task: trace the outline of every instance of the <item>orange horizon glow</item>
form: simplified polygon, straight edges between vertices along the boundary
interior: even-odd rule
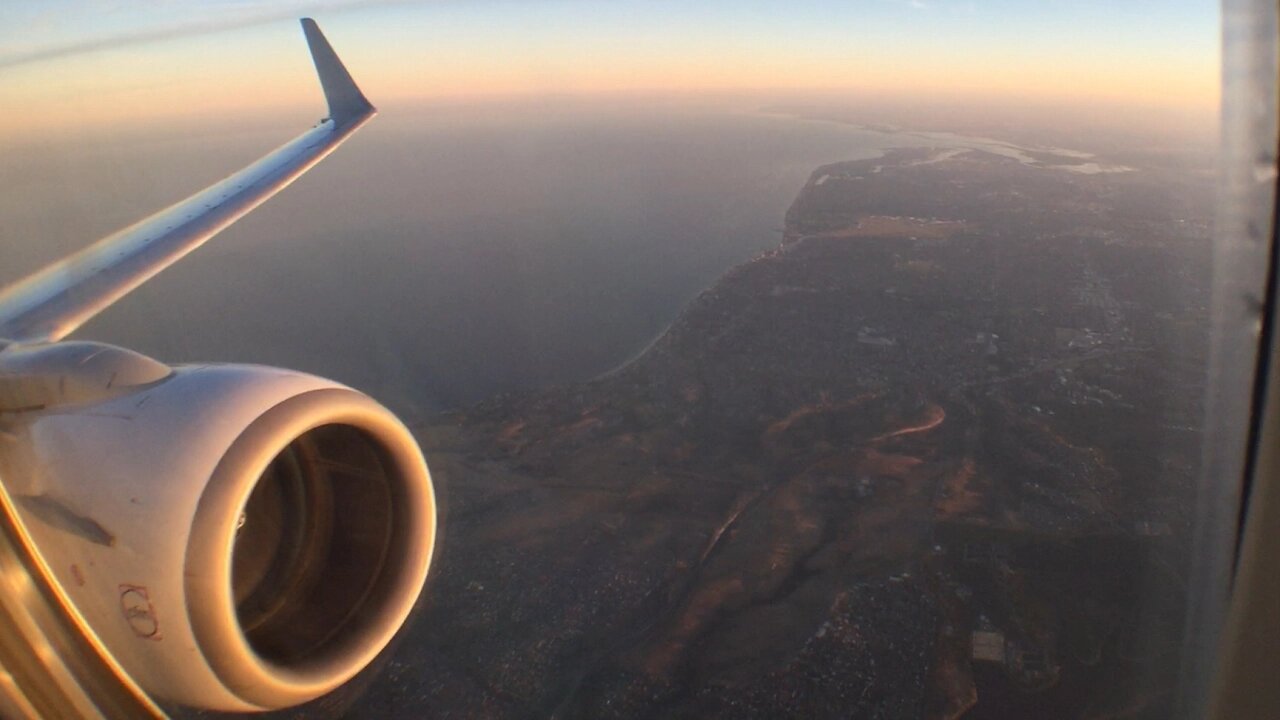
[[[818,94],[884,98],[955,105],[1146,109],[1182,116],[1215,117],[1219,101],[1219,65],[1217,56],[1113,47],[1070,53],[1023,44],[981,52],[955,47],[895,47],[891,42],[804,46],[713,39],[703,44],[651,42],[612,47],[606,38],[588,38],[574,44],[533,41],[505,52],[479,42],[433,45],[416,42],[408,31],[386,37],[349,32],[331,32],[331,40],[368,96],[381,106],[428,101],[480,101],[559,95],[757,95]],[[0,106],[22,110],[0,114],[0,131],[10,136],[31,136],[92,126],[139,125],[222,116],[290,111],[323,112],[323,103],[300,35],[286,22],[262,32],[248,31],[142,45],[0,68]]]

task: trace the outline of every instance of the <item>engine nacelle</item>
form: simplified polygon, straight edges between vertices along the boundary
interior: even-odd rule
[[[16,408],[0,370],[0,400],[8,399],[8,411],[0,414],[0,474],[43,558],[91,630],[137,683],[160,698],[202,708],[247,711],[285,707],[310,700],[341,685],[374,659],[402,625],[422,590],[435,543],[436,511],[429,473],[413,435],[384,407],[348,387],[301,373],[255,366],[216,365],[167,367],[134,353],[109,346],[67,343],[32,351],[73,358],[60,364],[44,356],[34,363],[46,376],[14,385],[25,389]],[[21,374],[22,356],[3,364]]]

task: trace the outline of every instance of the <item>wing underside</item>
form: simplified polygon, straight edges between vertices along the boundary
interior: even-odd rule
[[[196,248],[290,184],[335,149],[346,138],[376,114],[312,19],[303,19],[302,24],[329,108],[329,116],[307,131],[248,166],[205,190],[115,233],[74,254],[0,291],[0,339],[13,343],[57,342],[120,298]]]

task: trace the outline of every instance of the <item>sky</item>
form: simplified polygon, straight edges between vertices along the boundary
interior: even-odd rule
[[[573,94],[669,92],[692,93],[775,90],[862,93],[984,101],[993,98],[1031,103],[1146,106],[1210,113],[1218,101],[1219,5],[1211,0],[796,0],[781,2],[706,0],[427,0],[422,2],[307,0],[50,0],[0,3],[0,106],[24,110],[2,114],[0,129],[20,133],[97,123],[137,122],[232,113],[242,109],[315,108],[317,93],[296,17],[314,15],[367,94],[381,102]]]

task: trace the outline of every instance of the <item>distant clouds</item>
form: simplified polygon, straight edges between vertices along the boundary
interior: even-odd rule
[[[922,10],[931,8],[935,6],[934,2],[926,0],[881,0],[892,4],[911,8],[917,10]]]
[[[970,15],[977,12],[977,8],[973,2],[961,2],[937,0],[879,0],[882,2],[914,10],[929,10],[942,11],[951,15]]]
[[[166,3],[168,10],[181,8],[194,18],[165,22],[126,31],[93,33],[93,27],[80,37],[41,44],[38,39],[32,48],[0,53],[0,68],[118,48],[138,44],[250,27],[319,12],[335,12],[385,5],[405,4],[414,0],[277,0],[273,2]],[[72,16],[85,15],[92,19],[94,4],[72,3],[60,12],[47,10],[28,16],[26,28],[11,26],[11,32],[35,29],[38,38],[40,28],[53,24],[60,13],[70,26]],[[0,35],[0,45],[14,46],[13,39]]]
[[[1111,117],[1119,106],[1153,118],[1168,109],[1216,118],[1219,77],[1219,11],[1215,0],[1089,0],[1029,3],[1019,0],[456,0],[33,0],[0,0],[0,107],[22,107],[24,111],[0,115],[0,132],[46,133],[49,127],[81,128],[88,118],[104,124],[306,107],[315,100],[314,79],[292,18],[311,15],[321,22],[368,94],[382,101],[462,101],[611,93],[826,93],[988,107],[997,101],[1009,107],[1061,107]]]

